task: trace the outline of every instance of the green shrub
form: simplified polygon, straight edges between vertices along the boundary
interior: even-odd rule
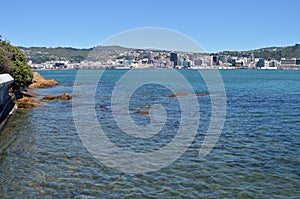
[[[33,73],[30,67],[27,63],[25,55],[21,52],[19,48],[13,46],[8,42],[1,40],[0,41],[0,73],[8,73],[14,78],[14,82],[13,87],[15,89],[22,87],[31,83],[33,78]]]

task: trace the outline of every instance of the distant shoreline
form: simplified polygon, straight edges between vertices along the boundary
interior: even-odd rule
[[[116,69],[117,68],[81,68],[79,69],[34,69],[34,71],[67,71],[86,70],[219,70],[223,71],[234,70],[252,70],[271,71],[282,71],[280,70],[291,71],[300,70],[300,68],[298,69],[264,69],[250,68],[244,69],[246,68],[232,68],[228,69],[222,68],[202,68],[196,69],[178,68],[123,68],[125,69],[120,68]]]

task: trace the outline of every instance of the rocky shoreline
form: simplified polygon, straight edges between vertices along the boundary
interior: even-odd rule
[[[28,86],[29,89],[42,88],[47,88],[57,85],[59,85],[59,82],[58,82],[53,79],[52,78],[47,80],[48,79],[46,79],[38,73],[36,72],[34,72],[33,83]]]
[[[39,96],[33,93],[32,91],[33,89],[42,88],[49,88],[58,85],[60,83],[53,79],[45,79],[43,76],[36,72],[34,72],[34,74],[33,83],[28,86],[27,89],[23,90],[20,95],[21,96],[15,103],[15,104],[18,109],[28,109],[36,107],[41,106],[41,102],[46,102],[58,100],[71,100],[72,96],[67,93],[65,93],[61,95],[55,96],[47,95],[39,99]]]
[[[41,89],[53,87],[54,86],[59,85],[59,82],[51,78],[52,79],[45,79],[43,76],[36,72],[34,72],[34,76],[32,84],[29,85],[26,89],[21,92],[20,97],[15,103],[18,109],[28,109],[40,106],[42,105],[41,102],[47,102],[61,100],[71,100],[74,95],[74,97],[79,96],[79,94],[75,94],[72,96],[67,93],[65,93],[61,95],[54,96],[50,95],[42,96],[41,97],[37,95],[32,92],[34,89],[43,88]],[[178,92],[167,96],[165,96],[169,98],[180,97],[190,96],[191,94],[184,92]],[[135,113],[140,114],[149,114],[149,111],[139,110]],[[205,93],[197,93],[191,95],[198,96],[206,96],[209,94]],[[146,109],[151,107],[147,105]]]

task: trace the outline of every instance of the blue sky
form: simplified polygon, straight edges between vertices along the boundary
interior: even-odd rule
[[[171,29],[181,32],[191,37],[204,47],[207,52],[216,52],[224,50],[246,50],[272,46],[285,46],[300,43],[300,28],[299,24],[300,14],[300,1],[296,0],[273,1],[263,0],[240,1],[236,0],[214,0],[209,1],[193,0],[112,0],[106,1],[102,0],[87,0],[83,1],[75,0],[28,0],[24,1],[20,0],[9,1],[5,0],[0,3],[1,9],[0,15],[1,21],[0,34],[14,45],[25,46],[44,46],[48,47],[67,46],[85,48],[96,46],[109,37],[123,31],[144,27],[159,27]]]

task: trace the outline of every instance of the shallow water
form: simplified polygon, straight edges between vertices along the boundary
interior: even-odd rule
[[[71,101],[61,101],[45,103],[40,107],[26,111],[18,111],[13,114],[6,127],[0,134],[0,198],[133,198],[263,198],[300,198],[300,71],[282,71],[232,70],[230,71],[220,71],[225,85],[227,100],[227,113],[224,129],[214,149],[204,159],[199,159],[198,155],[201,144],[208,127],[211,111],[210,95],[197,98],[200,105],[200,125],[196,136],[192,144],[184,154],[176,161],[170,165],[159,170],[141,174],[127,173],[110,168],[94,158],[85,148],[81,141],[74,125]],[[99,122],[111,141],[127,150],[138,152],[145,152],[154,151],[164,146],[172,140],[177,132],[180,115],[178,99],[165,97],[173,92],[161,86],[148,84],[136,91],[131,99],[130,110],[133,120],[140,125],[147,125],[150,121],[147,115],[134,114],[137,109],[144,105],[153,105],[150,103],[159,103],[164,106],[168,115],[163,131],[150,139],[134,139],[117,128],[110,109],[111,105],[110,100],[115,83],[126,71],[120,70],[107,70],[97,87],[95,108]],[[77,71],[38,71],[47,78],[53,77],[62,84],[49,89],[36,89],[35,92],[41,95],[51,94],[59,95],[65,92],[72,93],[73,85]],[[206,93],[207,89],[203,81],[196,71],[188,70],[183,70],[179,72],[188,79],[196,93]]]

